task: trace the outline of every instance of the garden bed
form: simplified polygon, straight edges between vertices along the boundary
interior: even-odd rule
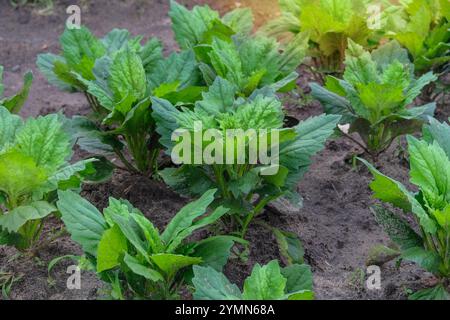
[[[298,185],[298,190],[304,199],[304,207],[299,210],[265,210],[262,217],[272,225],[293,232],[299,236],[305,249],[305,260],[312,268],[314,279],[314,288],[317,299],[405,299],[408,293],[428,286],[434,281],[432,276],[411,263],[403,262],[399,268],[391,261],[382,267],[382,288],[378,290],[368,290],[365,284],[366,258],[371,248],[378,243],[389,244],[389,239],[376,222],[368,207],[375,203],[368,185],[372,178],[365,166],[353,166],[352,156],[362,152],[353,143],[343,138],[333,138],[328,141],[325,149],[315,157],[312,166]],[[35,79],[28,101],[20,115],[27,117],[62,111],[67,116],[89,113],[89,107],[81,93],[71,94],[62,92],[47,83],[34,64],[37,54],[45,52],[58,52],[58,38],[63,30],[66,17],[65,8],[71,1],[58,1],[51,15],[41,15],[29,8],[13,9],[6,0],[0,4],[0,64],[5,66],[5,82],[7,90],[13,91],[21,85],[23,73],[30,68],[34,71]],[[15,257],[18,252],[13,248],[0,247],[0,270],[21,278],[11,286],[10,299],[96,299],[102,297],[102,283],[90,272],[83,272],[81,290],[67,290],[66,285],[68,260],[58,264],[49,275],[47,269],[48,264],[54,257],[82,253],[79,247],[66,235],[43,250],[34,258]],[[159,37],[163,42],[167,51],[175,49],[175,44],[167,15],[168,5],[166,1],[119,1],[99,0],[95,1],[79,1],[83,7],[82,22],[98,35],[102,35],[113,28],[127,28],[131,33]],[[85,186],[82,195],[100,209],[105,208],[109,196],[127,199],[161,229],[189,199],[184,198],[167,188],[163,183],[116,170],[112,181],[99,185]],[[250,228],[247,238],[251,243],[249,261],[231,260],[224,271],[231,281],[241,286],[255,263],[266,263],[274,259],[281,259],[275,239],[272,234],[254,223]],[[390,150],[379,158],[378,165],[383,173],[408,185],[408,165],[396,144]],[[288,113],[300,121],[323,112],[319,103],[301,102],[295,106],[292,97],[286,100]],[[219,10],[228,10],[237,4],[224,1],[201,1]],[[274,14],[272,7],[263,5],[256,10],[258,19],[272,18]],[[450,107],[447,97],[445,102],[439,106],[438,117],[442,120],[448,118]],[[303,70],[299,82],[305,90],[309,75]],[[198,4],[198,1],[182,1],[188,5]],[[60,222],[53,220],[49,227],[55,226]]]

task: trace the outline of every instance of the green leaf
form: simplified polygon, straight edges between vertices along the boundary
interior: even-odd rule
[[[103,234],[101,239],[98,245],[97,256],[97,272],[99,273],[113,268],[120,265],[120,259],[127,250],[127,241],[125,237],[122,233],[119,227],[116,225],[110,229],[106,230]]]
[[[438,273],[439,267],[441,260],[438,254],[432,251],[428,251],[422,247],[412,247],[402,252],[402,258],[416,263],[421,267],[426,270],[435,274]]]
[[[58,195],[59,199],[57,203],[58,210],[62,213],[62,217],[67,229],[71,235],[71,238],[81,246],[86,253],[96,256],[99,243],[104,233],[108,228],[105,220],[99,211],[94,206],[77,194],[71,191],[58,191]]]
[[[424,193],[428,200],[433,205],[441,201],[440,197],[444,195],[444,199],[450,199],[450,161],[445,152],[436,141],[432,145],[424,141],[420,141],[410,136],[408,139],[410,158],[410,170],[411,182],[419,187]]]
[[[201,263],[202,259],[198,257],[191,257],[182,255],[165,253],[158,254],[152,255],[151,254],[150,258],[155,265],[170,278],[174,276],[177,272],[183,268],[193,265]]]
[[[45,77],[49,83],[57,87],[61,90],[66,91],[72,91],[76,89],[70,83],[66,82],[64,78],[60,78],[55,71],[55,65],[57,61],[60,64],[64,64],[66,63],[64,58],[60,56],[53,54],[47,53],[45,54],[39,54],[36,63],[38,68]]]
[[[185,7],[172,0],[170,2],[170,8],[169,15],[172,21],[172,28],[177,42],[182,49],[186,49],[192,47],[201,42],[204,33],[211,27],[214,20],[219,18],[219,14],[215,11],[211,10],[208,6],[195,6],[192,11],[187,10]]]
[[[429,118],[429,125],[424,126],[424,139],[430,144],[435,140],[445,152],[450,160],[450,126],[445,122],[441,123],[437,120],[433,118]]]
[[[60,39],[61,46],[63,51],[63,55],[68,65],[72,69],[78,73],[84,78],[88,80],[94,80],[92,69],[94,66],[95,60],[103,56],[106,52],[104,47],[100,40],[96,39],[88,29],[84,27],[79,28],[66,29]]]
[[[193,50],[186,50],[179,53],[173,53],[167,58],[159,61],[148,75],[147,79],[152,90],[166,83],[179,83],[178,87],[180,90],[190,86],[197,85],[198,74],[197,73],[197,64]]]
[[[125,237],[148,262],[149,260],[146,242],[144,239],[144,234],[141,228],[137,222],[133,218],[129,208],[123,203],[118,202],[116,201],[116,205],[110,205],[104,212],[105,216],[118,226]]]
[[[412,212],[418,217],[421,225],[426,232],[434,234],[437,227],[435,223],[428,215],[416,198],[408,191],[404,185],[384,175],[369,163],[366,160],[357,158],[367,166],[369,170],[374,176],[374,181],[370,184],[370,188],[374,191],[374,197],[384,202],[390,203],[407,213]]]
[[[281,229],[273,228],[272,230],[275,236],[281,255],[287,260],[288,264],[303,264],[304,260],[304,249],[302,244],[297,235],[293,233],[280,230]]]
[[[228,12],[222,17],[222,21],[237,33],[244,34],[248,34],[252,32],[253,26],[253,14],[250,8],[238,8]]]
[[[201,197],[197,200],[188,204],[181,209],[170,222],[165,229],[161,236],[164,243],[168,244],[177,238],[180,233],[189,228],[194,224],[194,220],[206,213],[208,206],[213,202],[216,189],[213,189],[208,191]]]
[[[138,260],[127,253],[125,253],[124,261],[129,268],[136,274],[141,276],[147,279],[148,280],[155,282],[164,281],[164,279],[162,275],[157,271],[147,266],[141,264]]]
[[[280,164],[289,169],[289,174],[286,181],[286,188],[292,188],[297,185],[298,180],[302,177],[311,163],[311,157],[323,148],[327,139],[331,136],[340,120],[340,116],[336,115],[320,115],[322,116],[312,117],[302,122],[295,127],[295,130],[297,134],[297,139],[285,143],[280,146]]]
[[[220,77],[217,77],[214,81],[214,83],[209,87],[209,91],[202,94],[203,100],[196,103],[195,107],[209,114],[216,115],[232,110],[237,92],[237,87],[227,80]]]
[[[253,269],[251,276],[246,279],[244,283],[243,296],[244,300],[275,300],[283,298],[287,281],[287,280],[281,273],[278,261],[274,260],[262,267],[257,263]]]
[[[11,112],[14,113],[18,113],[21,109],[27,100],[28,98],[29,93],[33,80],[33,72],[29,72],[25,74],[24,78],[24,82],[23,86],[19,92],[13,96],[6,99],[1,102],[0,103],[1,104],[5,107]]]
[[[65,161],[72,153],[70,142],[70,138],[64,130],[61,122],[56,114],[48,116],[28,119],[23,127],[16,136],[14,150],[33,159],[37,166],[45,168],[50,173],[55,172]]]
[[[23,121],[20,117],[11,113],[4,107],[0,106],[0,151],[4,150],[8,145],[13,143],[17,134],[19,130],[23,125]]]
[[[46,181],[48,177],[46,171],[42,168],[37,166],[36,162],[32,158],[17,152],[9,152],[0,154],[0,191],[5,192],[12,201],[17,201],[20,196],[29,195],[34,191],[40,188]]]
[[[450,300],[450,295],[442,284],[440,284],[436,286],[431,288],[420,290],[413,294],[408,297],[409,300]]]
[[[200,257],[202,261],[201,265],[205,266],[209,266],[213,268],[218,271],[222,271],[223,268],[227,262],[230,252],[230,251],[234,244],[235,238],[228,236],[214,236],[206,239],[195,243],[192,254],[190,254],[194,257]]]
[[[110,78],[109,83],[116,97],[124,98],[130,95],[136,100],[143,98],[146,92],[146,77],[144,67],[143,67],[141,58],[128,47],[127,48],[117,53],[110,68]],[[124,114],[127,112],[121,112]]]
[[[421,237],[409,226],[409,224],[399,217],[394,213],[386,209],[379,206],[374,206],[371,210],[375,217],[377,221],[383,229],[389,236],[392,241],[396,244],[403,250],[405,250],[414,247],[419,247],[423,245],[423,241]]]
[[[310,266],[303,264],[293,264],[293,265],[286,267],[281,270],[282,275],[287,279],[285,291],[289,296],[293,294],[305,291],[311,291],[312,293],[313,287],[313,277]]]
[[[0,216],[0,227],[10,232],[17,232],[24,225],[31,220],[36,220],[41,219],[56,211],[56,208],[52,205],[45,201],[38,201],[27,205],[17,207],[7,213]]]
[[[237,286],[229,282],[223,273],[217,271],[210,267],[193,266],[194,273],[194,277],[192,281],[195,287],[194,298],[196,300],[238,300],[242,298],[242,294]]]

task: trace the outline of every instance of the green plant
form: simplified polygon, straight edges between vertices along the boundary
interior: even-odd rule
[[[450,3],[446,0],[413,0],[411,1],[403,1],[400,5],[389,8],[388,19],[388,35],[397,40],[403,46],[407,48],[412,57],[417,72],[426,72],[433,69],[436,69],[450,60],[449,49],[450,51]]]
[[[220,19],[219,13],[206,6],[196,6],[190,11],[172,0],[169,14],[172,20],[172,27],[177,41],[180,47],[185,49],[192,48],[196,54],[197,60],[205,82],[209,87],[218,76],[236,85],[238,95],[249,97],[256,88],[269,87],[281,92],[289,91],[295,88],[298,75],[295,71],[305,56],[305,48],[308,40],[302,36],[296,37],[289,45],[282,47],[274,39],[259,35],[255,36],[251,34],[253,23],[251,9],[237,9],[228,13]]]
[[[160,149],[153,119],[151,115],[151,106],[150,95],[165,98],[176,104],[188,104],[197,99],[204,88],[196,85],[198,77],[197,65],[192,51],[184,51],[180,53],[174,53],[167,58],[162,58],[151,67],[146,67],[142,59],[131,47],[126,47],[116,52],[114,58],[105,57],[98,59],[94,67],[96,79],[89,81],[80,79],[87,86],[87,92],[96,99],[107,112],[101,120],[103,127],[96,124],[85,117],[75,117],[74,121],[78,128],[79,144],[81,148],[93,153],[106,155],[112,152],[116,153],[129,171],[142,173],[150,175],[157,171],[158,164],[157,159]],[[125,144],[134,162],[128,161],[123,152]]]
[[[235,285],[231,283],[223,274],[210,267],[194,266],[194,277],[192,281],[195,287],[194,299],[201,300],[310,300],[314,299],[312,274],[309,266],[295,264],[284,268],[280,268],[278,261],[274,260],[263,266],[257,264],[255,265],[250,276],[244,282],[243,292]]]
[[[0,106],[4,107],[13,113],[18,113],[21,109],[25,103],[28,97],[29,91],[33,80],[33,76],[32,72],[27,72],[24,77],[24,82],[23,86],[20,91],[16,94],[10,97],[3,97],[4,92],[3,75],[3,70],[4,70],[3,66],[0,66]]]
[[[349,39],[367,48],[377,43],[379,30],[369,28],[370,13],[369,6],[374,1],[362,0],[279,0],[281,16],[267,24],[263,29],[265,33],[290,41],[293,35],[303,34],[309,38],[309,56],[313,57],[321,71],[329,73],[338,73],[342,72],[346,46]]]
[[[426,270],[434,274],[440,281],[436,287],[417,292],[409,298],[414,299],[450,299],[448,290],[450,275],[450,126],[445,123],[440,123],[434,119],[430,119],[430,125],[424,126],[424,140],[420,140],[408,135],[410,162],[410,182],[418,187],[419,191],[415,193],[408,191],[404,185],[384,175],[364,160],[360,159],[369,169],[374,176],[374,181],[369,185],[374,192],[374,197],[412,215],[417,225],[412,227],[396,213],[384,207],[379,206],[372,208],[376,218],[392,240],[398,247],[403,259],[413,261]]]
[[[0,107],[0,244],[12,245],[23,251],[35,247],[40,239],[45,220],[50,214],[57,214],[57,210],[53,203],[56,197],[56,190],[71,189],[79,188],[82,180],[95,172],[93,164],[94,159],[85,160],[72,164],[68,163],[72,154],[72,144],[70,136],[63,130],[63,119],[56,114],[43,117],[31,118],[24,122],[17,116],[10,113],[7,109]]]
[[[413,73],[414,69],[408,58],[406,50],[401,48],[397,42],[390,42],[369,53],[355,43],[350,41],[346,56],[346,68],[342,80],[329,76],[324,88],[315,83],[311,84],[313,96],[321,102],[328,114],[342,114],[341,124],[350,124],[350,133],[357,132],[362,140],[363,144],[353,139],[370,155],[375,159],[390,146],[396,137],[418,131],[428,116],[433,116],[436,105],[432,103],[422,106],[410,107],[423,88],[437,77],[430,72],[416,79]],[[344,133],[348,138],[352,137]]]
[[[157,124],[157,131],[161,137],[160,142],[175,162],[182,165],[178,168],[168,168],[160,172],[163,179],[170,187],[183,194],[198,196],[210,188],[218,188],[217,202],[232,209],[226,217],[230,220],[228,226],[243,238],[253,218],[260,214],[268,203],[280,197],[284,196],[296,205],[300,205],[301,199],[295,191],[298,180],[302,177],[311,163],[310,157],[323,148],[326,140],[332,133],[340,117],[335,115],[314,117],[302,122],[294,128],[283,128],[284,113],[280,102],[269,88],[262,89],[246,99],[241,98],[235,99],[237,88],[232,83],[218,76],[208,92],[203,94],[203,100],[197,102],[192,110],[185,108],[178,110],[168,100],[153,98],[153,116]],[[239,137],[228,136],[235,130],[241,132],[242,143],[236,142]],[[210,129],[215,131],[214,136],[210,137],[202,136]],[[250,152],[260,155],[258,159],[250,160]],[[274,161],[270,162],[261,158],[263,152]],[[182,137],[173,136],[177,129],[183,131]],[[200,135],[201,141],[195,141],[195,135]],[[210,153],[213,160],[205,160]],[[279,137],[277,142],[274,137]]]
[[[234,242],[234,238],[226,236],[218,236],[199,241],[185,241],[192,233],[213,223],[229,210],[220,206],[210,214],[206,214],[208,206],[214,199],[215,190],[209,190],[198,200],[190,203],[180,210],[161,234],[144,215],[127,201],[110,198],[109,207],[103,210],[103,215],[91,204],[75,193],[68,191],[59,192],[58,208],[62,214],[62,218],[73,240],[80,244],[86,256],[101,279],[111,285],[111,294],[113,298],[122,299],[129,297],[159,299],[170,299],[177,298],[181,286],[186,282],[190,283],[192,276],[192,265],[203,265],[212,267],[220,272],[228,259],[229,252]]]
[[[92,109],[96,115],[104,115],[107,111],[104,106],[99,103],[88,91],[88,86],[86,81],[93,81],[97,78],[104,79],[103,69],[97,63],[98,59],[105,57],[104,64],[107,57],[112,60],[118,52],[127,47],[131,48],[141,59],[145,70],[153,68],[158,61],[162,58],[162,49],[159,40],[155,38],[151,38],[145,45],[141,45],[142,36],[132,38],[129,32],[123,29],[114,29],[101,39],[96,38],[87,27],[83,26],[79,28],[66,28],[60,39],[60,43],[62,51],[60,55],[48,53],[38,55],[37,66],[46,78],[48,82],[62,90],[72,92],[81,92],[85,94]],[[96,63],[98,68],[94,70]]]

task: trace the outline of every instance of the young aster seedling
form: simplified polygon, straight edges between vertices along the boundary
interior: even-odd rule
[[[291,128],[283,128],[284,115],[281,104],[272,90],[270,95],[263,95],[262,91],[267,94],[270,90],[255,91],[248,99],[234,99],[238,90],[234,84],[222,78],[217,78],[208,92],[203,94],[203,100],[197,102],[192,110],[187,108],[177,109],[168,100],[153,98],[153,116],[157,124],[157,131],[161,136],[160,143],[165,147],[167,152],[180,167],[164,169],[160,174],[166,183],[180,193],[198,196],[212,187],[218,188],[217,202],[231,209],[225,219],[227,227],[244,237],[252,220],[260,214],[268,203],[282,196],[290,199],[297,207],[301,202],[301,198],[296,192],[296,185],[311,163],[310,157],[323,148],[326,140],[332,133],[340,117],[335,115],[312,117]]]
[[[68,161],[72,155],[72,142],[70,136],[63,129],[63,119],[58,115],[49,115],[44,117],[32,118],[25,121],[0,106],[0,244],[11,245],[22,251],[36,247],[39,243],[45,220],[51,214],[57,214],[57,209],[53,204],[56,198],[56,190],[79,189],[84,177],[96,171],[92,166],[94,159],[84,160],[71,165]],[[50,238],[56,236],[51,234]]]
[[[350,124],[349,133],[357,132],[363,142],[362,144],[343,131],[346,136],[359,144],[374,160],[391,145],[398,136],[419,131],[428,116],[433,116],[436,106],[434,102],[421,106],[413,106],[414,99],[421,93],[422,88],[437,78],[430,72],[416,79],[414,75],[414,69],[408,58],[407,51],[401,48],[397,42],[390,42],[369,53],[356,43],[350,41],[346,56],[346,68],[342,79],[329,76],[324,88],[315,83],[311,83],[312,95],[321,102],[328,114],[342,114],[341,124]]]
[[[59,200],[57,204],[64,222],[74,241],[80,244],[88,260],[101,279],[111,285],[111,296],[116,299],[134,298],[147,299],[170,299],[179,298],[179,291],[182,285],[191,282],[193,265],[209,266],[220,273],[226,263],[235,238],[227,236],[217,236],[198,241],[187,240],[194,232],[213,223],[227,212],[227,208],[219,207],[207,215],[207,209],[214,199],[215,190],[208,190],[196,201],[190,203],[180,210],[169,223],[162,234],[139,210],[126,201],[110,198],[109,206],[103,211],[103,215],[90,203],[78,195],[70,191],[59,191]]]
[[[387,10],[386,15],[388,35],[397,40],[403,46],[407,48],[413,59],[416,71],[420,73],[426,72],[430,70],[435,70],[450,60],[450,56],[448,53],[450,49],[450,2],[447,0],[414,0],[401,2],[398,6],[390,6]]]
[[[279,0],[281,16],[265,25],[262,30],[268,34],[289,41],[296,35],[302,34],[310,40],[304,46],[309,52],[308,56],[312,56],[316,63],[315,67],[322,72],[339,74],[342,72],[348,40],[352,40],[366,48],[370,47],[377,43],[381,32],[381,26],[373,26],[369,25],[371,14],[370,5],[376,5],[381,12],[381,5],[376,1],[358,0]]]
[[[172,26],[177,42],[181,48],[193,48],[204,80],[209,87],[218,76],[234,84],[238,90],[236,94],[249,97],[256,88],[270,87],[277,91],[289,91],[295,88],[298,75],[295,71],[305,57],[305,49],[308,39],[303,36],[296,37],[289,45],[282,47],[275,39],[266,37],[260,34],[256,35],[251,34],[253,27],[252,14],[250,9],[237,9],[230,12],[221,18],[218,12],[213,10],[208,6],[196,6],[190,11],[172,0],[169,15],[172,20]]]
[[[87,27],[83,26],[80,28],[67,28],[61,36],[60,41],[62,51],[60,55],[48,53],[38,55],[37,66],[47,79],[49,83],[56,86],[62,90],[72,92],[80,92],[84,93],[93,111],[98,115],[104,115],[105,111],[104,108],[95,97],[88,92],[88,86],[83,80],[90,81],[95,80],[100,74],[94,70],[97,60],[103,57],[108,57],[114,60],[115,54],[126,47],[130,47],[140,57],[143,62],[145,69],[152,68],[162,57],[161,45],[158,39],[152,37],[143,47],[141,44],[142,36],[132,38],[129,32],[123,29],[114,29],[101,39],[96,38]]]
[[[419,191],[415,192],[408,191],[404,185],[384,175],[365,160],[360,159],[369,169],[374,176],[374,180],[370,186],[374,193],[374,197],[382,201],[402,210],[407,214],[411,214],[416,223],[412,226],[398,214],[385,207],[374,207],[373,211],[377,220],[398,247],[399,254],[402,259],[413,261],[426,270],[432,273],[439,279],[439,283],[435,287],[419,291],[410,296],[411,299],[449,299],[450,261],[450,126],[445,123],[440,123],[434,119],[430,119],[430,125],[425,126],[423,141],[408,135],[410,162],[410,182],[418,187]]]

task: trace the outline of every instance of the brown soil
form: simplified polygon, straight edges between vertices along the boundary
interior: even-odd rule
[[[405,299],[407,289],[416,289],[426,286],[432,279],[431,275],[420,270],[412,264],[403,263],[398,270],[392,262],[382,267],[382,289],[373,291],[365,289],[365,260],[371,247],[379,243],[389,244],[388,239],[376,223],[369,210],[370,205],[374,203],[368,185],[371,177],[365,168],[351,166],[351,156],[360,152],[348,141],[338,138],[328,142],[325,150],[315,157],[313,165],[297,188],[304,198],[304,207],[293,215],[265,213],[263,218],[273,226],[294,232],[301,238],[306,251],[306,260],[313,267],[315,290],[318,299]],[[66,17],[65,9],[68,4],[79,3],[82,7],[82,22],[100,36],[115,27],[128,29],[134,34],[160,37],[166,46],[167,52],[175,48],[168,15],[168,1],[156,0],[121,0],[71,1],[59,0],[51,15],[44,16],[29,8],[13,9],[6,0],[0,3],[0,64],[5,66],[6,93],[14,91],[20,86],[23,73],[31,68],[36,76],[29,99],[21,114],[26,117],[62,111],[68,116],[87,113],[89,109],[82,95],[64,93],[49,85],[35,67],[36,54],[49,51],[58,52],[58,38],[63,30]],[[47,272],[47,263],[56,257],[71,254],[80,254],[80,248],[66,236],[42,251],[40,258],[28,259],[21,257],[13,259],[17,253],[13,248],[0,247],[0,270],[23,277],[11,288],[10,299],[95,299],[101,297],[101,282],[91,273],[83,273],[81,290],[66,290],[67,273],[66,268],[71,262],[65,261],[55,267],[50,279]],[[158,227],[162,228],[187,201],[168,189],[161,183],[117,172],[112,181],[103,185],[86,187],[82,194],[100,208],[105,206],[109,196],[126,198],[145,213]],[[251,254],[247,263],[231,260],[225,270],[232,281],[241,285],[255,263],[263,263],[280,258],[273,236],[261,227],[254,225],[249,230],[248,239],[251,243]],[[405,163],[394,147],[378,161],[382,171],[406,184],[408,178]],[[290,97],[287,101],[289,114],[300,120],[322,112],[319,105]],[[240,2],[241,6],[249,5],[255,8],[258,24],[277,14],[272,0],[249,0]],[[196,3],[208,3],[214,8],[223,11],[239,6],[239,2],[225,1],[188,1],[181,1],[190,6]],[[306,90],[307,74],[302,72],[301,86]],[[448,110],[441,109],[438,114],[441,119],[448,117]],[[57,225],[58,221],[52,221],[51,225]],[[448,100],[443,105],[449,107]]]

